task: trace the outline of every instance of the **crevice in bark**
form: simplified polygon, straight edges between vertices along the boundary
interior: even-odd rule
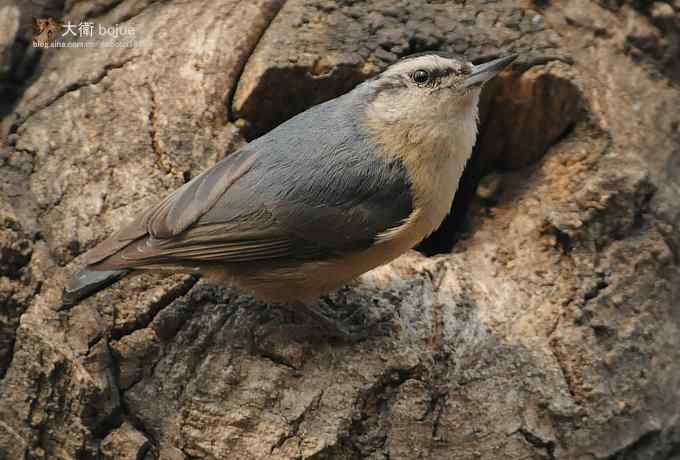
[[[105,370],[111,393],[111,397],[115,399],[117,403],[113,411],[106,417],[98,420],[95,408],[88,421],[84,416],[84,420],[89,423],[92,434],[96,439],[103,439],[109,433],[120,426],[123,421],[122,417],[121,396],[120,388],[118,384],[117,375],[118,363],[107,339],[101,338],[104,342],[108,354],[109,364]],[[89,347],[88,354],[89,355],[93,347]]]
[[[149,441],[148,447],[139,452],[141,458],[145,458],[145,455],[150,451],[154,458],[158,458],[158,444],[156,440],[146,428],[141,420],[129,411],[124,398],[124,391],[121,386],[119,380],[120,370],[121,366],[117,355],[110,345],[109,338],[106,343],[111,361],[111,367],[108,369],[111,374],[113,391],[116,391],[118,403],[117,409],[107,421],[107,423],[100,426],[98,430],[93,433],[100,443],[111,433],[123,425],[127,421]]]
[[[19,234],[17,240],[10,246],[0,246],[0,276],[5,276],[11,280],[20,280],[23,276],[25,267],[29,264],[32,257],[33,250],[31,241],[27,236]]]
[[[139,317],[133,324],[125,327],[114,327],[110,332],[111,339],[118,340],[134,331],[148,327],[156,315],[163,309],[172,303],[172,302],[188,293],[194,286],[198,282],[198,278],[191,276],[167,291],[161,296],[159,300],[149,305],[147,312]]]
[[[273,354],[261,349],[258,346],[257,351],[257,355],[268,360],[273,364],[282,366],[287,368],[291,370],[297,370],[297,368],[291,364],[285,358]]]
[[[557,349],[556,338],[551,338],[548,343],[553,355],[562,375],[563,380],[572,399],[576,404],[580,404],[580,398],[578,395],[573,378],[569,369],[564,361],[564,357],[561,351]]]
[[[645,451],[659,443],[662,434],[661,430],[656,429],[652,429],[643,434],[637,439],[628,445],[603,458],[603,460],[624,460],[632,458],[637,458],[637,454],[644,455]]]
[[[284,417],[289,428],[288,432],[275,443],[270,450],[270,455],[273,455],[275,451],[279,449],[289,440],[293,438],[298,437],[300,426],[308,416],[314,413],[319,407],[324,394],[322,389],[318,394],[302,412],[296,419],[289,420]]]
[[[151,84],[147,82],[145,85],[149,94],[149,98],[150,104],[148,118],[150,144],[151,148],[154,153],[154,160],[157,166],[167,174],[172,174],[172,169],[171,165],[166,165],[164,161],[164,155],[160,144],[158,127],[157,104],[156,96]]]
[[[584,300],[587,304],[587,302],[598,297],[601,291],[607,288],[609,284],[606,280],[606,277],[604,273],[595,273],[598,279],[592,289],[591,289],[584,293]]]
[[[86,86],[99,84],[113,70],[121,69],[138,58],[138,56],[131,56],[119,62],[105,65],[101,72],[92,78],[79,80],[73,83],[68,85],[53,96],[48,100],[24,114],[19,115],[10,128],[10,133],[16,133],[20,127],[28,121],[32,116],[57,102],[60,99],[70,93],[78,90]]]
[[[432,420],[432,439],[436,441],[439,440],[440,435],[439,430],[440,426],[440,421],[448,400],[448,393],[444,392],[433,392],[430,404],[430,408],[428,408],[428,413]]]
[[[27,56],[30,53],[24,50],[19,59],[27,59],[23,66],[24,70],[19,76],[12,76],[4,87],[0,88],[0,120],[6,116],[10,115],[15,108],[17,103],[21,98],[26,89],[30,86],[36,75],[36,72],[39,68],[40,59],[42,50],[32,52],[32,56]],[[27,49],[32,45],[23,43],[25,44],[15,44],[16,47],[24,47]],[[24,41],[19,39],[17,42]]]
[[[121,410],[124,418],[121,421],[119,427],[126,420],[149,441],[149,446],[145,451],[143,455],[147,455],[150,452],[154,459],[158,459],[159,447],[159,442],[146,427],[141,419],[130,412],[121,394]]]
[[[571,255],[573,247],[573,243],[571,238],[569,234],[560,229],[555,227],[551,227],[552,233],[555,237],[556,249],[559,249],[563,254],[567,256]]]
[[[258,46],[266,32],[284,7],[286,3],[286,0],[279,0],[276,4],[276,8],[268,22],[262,29],[254,45],[247,55],[243,59],[241,64],[237,70],[234,84],[230,87],[226,98],[227,120],[233,123],[236,119],[233,112],[233,102],[236,91],[238,87],[244,71],[249,61],[258,48]]]
[[[537,449],[545,450],[548,460],[555,460],[555,453],[554,453],[556,446],[554,441],[545,441],[531,432],[524,428],[520,428],[517,432],[531,445]]]
[[[403,384],[410,379],[417,378],[418,367],[407,369],[389,369],[369,388],[360,394],[355,407],[355,415],[350,426],[347,431],[346,439],[342,441],[357,458],[365,458],[377,452],[381,452],[386,458],[390,458],[386,444],[389,436],[390,428],[390,413],[394,398]]]

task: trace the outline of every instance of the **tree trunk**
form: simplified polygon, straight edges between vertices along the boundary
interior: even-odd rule
[[[680,459],[680,87],[680,1],[487,1],[207,0],[185,1],[119,0],[47,1],[1,0],[0,5],[0,110],[4,113],[0,161],[0,459],[102,458],[109,459]],[[67,311],[56,311],[66,277],[80,266],[80,256],[141,210],[248,141],[308,107],[343,93],[405,54],[432,49],[449,50],[470,59],[516,52],[520,59],[485,88],[481,110],[480,137],[453,215],[423,247],[430,258],[414,251],[319,301],[328,314],[370,334],[365,342],[347,343],[317,334],[313,326],[236,291],[210,285],[185,275],[145,275],[124,280]],[[130,27],[139,43],[133,47],[39,49],[31,47],[31,17],[54,17],[65,22]]]

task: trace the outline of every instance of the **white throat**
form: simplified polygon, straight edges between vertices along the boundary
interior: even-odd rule
[[[378,98],[372,105],[367,114],[367,122],[371,136],[382,148],[381,153],[389,159],[396,158],[403,162],[411,179],[414,196],[414,214],[412,218],[418,220],[419,233],[424,233],[423,238],[436,229],[449,212],[461,176],[472,151],[477,136],[477,110],[479,91],[475,91],[458,100],[455,107],[423,107],[421,116],[412,113],[398,118],[398,109],[384,107],[384,102]]]

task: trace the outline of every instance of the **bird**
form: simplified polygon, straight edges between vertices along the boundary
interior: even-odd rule
[[[303,305],[346,284],[354,278],[407,252],[434,231],[448,214],[462,174],[476,142],[479,98],[482,85],[515,60],[516,55],[501,57],[476,65],[444,52],[427,52],[406,56],[343,95],[307,109],[230,154],[144,212],[84,255],[83,268],[70,278],[62,293],[63,307],[69,307],[130,274],[151,271],[195,273],[213,283],[232,285],[268,302]]]

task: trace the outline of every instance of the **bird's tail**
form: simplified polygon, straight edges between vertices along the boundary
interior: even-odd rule
[[[60,309],[65,309],[74,306],[79,302],[100,290],[105,288],[113,284],[128,274],[132,270],[102,270],[102,271],[84,268],[72,276],[63,291],[62,298],[62,305]]]

